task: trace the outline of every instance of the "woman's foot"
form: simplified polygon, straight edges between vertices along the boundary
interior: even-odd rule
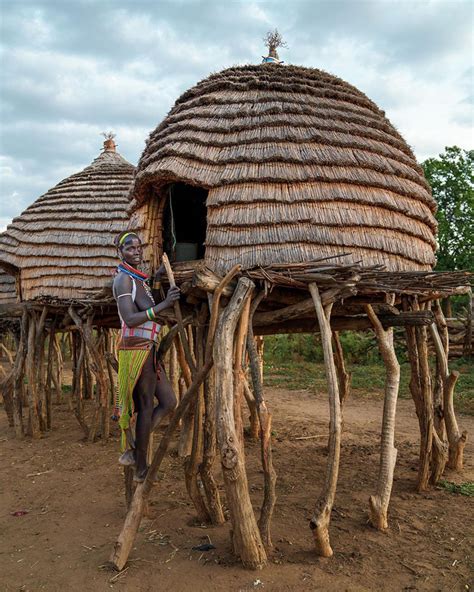
[[[136,461],[135,454],[135,450],[131,449],[127,449],[119,458],[119,463],[124,466],[131,466],[135,465]]]
[[[139,471],[135,470],[133,481],[137,483],[143,483],[145,480],[148,472],[148,468],[145,469],[141,471]]]

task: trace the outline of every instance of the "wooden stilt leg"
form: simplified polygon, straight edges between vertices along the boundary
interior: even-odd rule
[[[441,376],[443,380],[442,385],[444,416],[449,447],[448,467],[460,471],[463,467],[463,453],[467,438],[467,431],[461,432],[458,426],[454,410],[453,398],[455,385],[459,377],[459,372],[455,371],[449,372],[448,365],[448,359],[436,326],[434,323],[430,326],[430,333],[434,344]]]
[[[263,542],[267,549],[272,549],[271,528],[271,521],[276,500],[275,486],[277,477],[273,466],[271,440],[272,415],[267,407],[264,397],[261,367],[252,326],[253,315],[264,296],[264,291],[255,297],[251,307],[247,338],[247,347],[257,415],[259,420],[261,447],[261,459],[264,476],[264,497],[258,523]]]
[[[344,359],[344,355],[338,331],[333,331],[334,357],[335,364],[338,380],[339,390],[339,394],[341,405],[341,414],[343,409],[344,404],[350,393],[351,374],[346,371]]]
[[[328,530],[330,521],[330,517],[335,497],[339,465],[341,437],[341,414],[338,382],[331,343],[332,339],[332,332],[330,324],[330,319],[332,304],[323,307],[317,284],[311,283],[309,288],[314,304],[321,334],[326,375],[328,383],[329,402],[330,406],[329,448],[325,486],[323,491],[316,504],[315,511],[309,525],[312,530],[317,553],[324,557],[330,557],[333,553],[330,543]]]
[[[199,466],[202,459],[203,449],[203,428],[204,398],[203,385],[201,385],[196,400],[194,408],[195,408],[191,454],[186,458],[185,465],[185,481],[187,490],[197,512],[197,518],[200,523],[210,522],[210,517],[198,482]],[[203,341],[204,333],[203,325],[207,315],[207,306],[204,306],[199,317],[199,325],[196,331],[196,340],[194,351],[196,355],[197,366],[202,367],[204,363],[204,345]]]
[[[34,438],[40,438],[40,429],[38,413],[38,400],[35,368],[34,363],[36,328],[36,315],[33,311],[29,316],[28,331],[28,341],[26,361],[26,372],[28,383],[28,410],[29,414],[28,423],[28,433]]]
[[[23,415],[22,411],[23,409],[24,372],[25,362],[27,354],[28,320],[28,314],[26,308],[23,310],[20,328],[20,337],[15,362],[13,380],[13,409],[15,432],[16,438],[22,439],[24,434]]]
[[[429,490],[430,468],[433,440],[433,412],[431,378],[429,369],[426,331],[419,327],[407,326],[405,330],[407,342],[407,351],[411,369],[411,376],[409,385],[411,394],[414,401],[420,429],[420,444],[419,463],[417,483],[417,492]],[[414,310],[420,310],[415,296],[409,307]],[[405,311],[409,304],[405,301]]]
[[[204,383],[204,400],[205,406],[204,427],[203,460],[200,467],[200,473],[207,500],[207,505],[211,522],[214,525],[222,525],[225,521],[219,491],[213,475],[212,470],[216,455],[216,425],[215,421],[216,413],[216,398],[213,371],[211,371],[207,379]]]
[[[234,551],[240,558],[244,566],[254,569],[263,567],[268,562],[250,500],[246,472],[240,440],[235,428],[233,397],[233,358],[234,336],[238,320],[254,286],[248,278],[240,278],[233,296],[222,314],[217,331],[213,354],[216,368],[217,416],[217,433],[227,498],[233,529],[233,543]]]
[[[366,311],[373,326],[381,355],[385,365],[386,372],[384,402],[382,426],[380,460],[379,473],[376,494],[370,497],[370,519],[373,526],[381,531],[388,528],[387,512],[392,488],[394,471],[397,455],[397,450],[394,446],[395,424],[396,407],[400,378],[400,367],[395,352],[393,338],[393,327],[385,330],[371,306],[367,304]]]

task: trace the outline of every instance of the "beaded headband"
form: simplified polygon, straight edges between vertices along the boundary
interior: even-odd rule
[[[138,235],[134,232],[127,232],[120,238],[119,242],[119,246],[122,246],[124,243],[127,237],[132,236],[133,236],[139,239]]]

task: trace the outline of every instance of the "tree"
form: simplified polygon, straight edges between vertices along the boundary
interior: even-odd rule
[[[456,146],[445,147],[445,152],[434,158],[427,159],[422,165],[426,178],[431,186],[434,197],[438,205],[437,218],[439,226],[438,237],[437,270],[474,270],[474,150],[464,150]]]

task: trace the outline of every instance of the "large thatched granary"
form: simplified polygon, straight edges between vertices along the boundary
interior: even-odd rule
[[[423,490],[440,478],[446,464],[460,468],[465,437],[458,428],[452,405],[453,378],[447,368],[447,342],[439,306],[431,301],[469,288],[467,274],[434,274],[436,239],[435,202],[413,153],[379,108],[360,91],[336,77],[315,69],[281,65],[275,49],[281,39],[277,31],[268,36],[269,55],[261,65],[234,67],[210,76],[183,94],[166,117],[150,135],[136,171],[131,196],[131,228],[142,228],[151,272],[156,269],[164,252],[178,264],[168,271],[170,283],[177,281],[184,295],[174,309],[183,354],[190,369],[189,385],[154,457],[146,482],[138,487],[111,559],[117,568],[124,568],[140,523],[144,505],[173,432],[190,405],[205,424],[195,419],[191,459],[186,468],[186,484],[200,521],[223,522],[218,493],[211,471],[217,439],[232,527],[232,546],[246,567],[263,567],[271,544],[271,518],[275,502],[275,479],[271,451],[271,415],[265,404],[254,334],[317,330],[321,336],[328,387],[330,415],[327,469],[322,493],[318,497],[310,524],[318,554],[331,556],[328,527],[335,496],[341,449],[341,411],[350,381],[337,331],[344,329],[373,329],[386,370],[379,472],[375,494],[370,497],[370,521],[378,529],[388,528],[387,514],[397,454],[395,446],[395,418],[400,372],[393,341],[393,326],[405,326],[412,377],[410,385],[419,420],[421,436],[418,490]],[[240,407],[243,393],[258,417],[264,482],[263,500],[257,525],[248,493]],[[438,390],[433,394],[428,358],[427,337],[428,327],[436,349]],[[195,326],[194,359],[184,329],[185,322]],[[245,381],[247,358],[253,385],[253,401]],[[446,427],[434,419],[434,409],[444,409]],[[213,378],[198,390],[213,366]]]
[[[116,152],[114,140],[107,140],[104,144],[104,151],[85,169],[65,179],[41,196],[7,227],[6,231],[0,235],[0,265],[17,277],[18,294],[21,301],[30,301],[47,297],[61,299],[88,299],[109,284],[117,257],[113,242],[114,236],[128,225],[127,209],[129,188],[132,182],[134,167]]]
[[[434,265],[436,222],[433,215],[436,206],[422,172],[409,147],[378,107],[361,92],[341,79],[316,69],[265,64],[231,68],[210,76],[183,94],[165,119],[151,134],[137,168],[133,197],[134,220],[146,229],[155,249],[176,250],[178,259],[204,258],[208,267],[221,274],[238,262],[245,268],[279,262],[298,262],[350,252],[352,261],[362,261],[364,265],[381,264],[390,270],[427,270]]]

